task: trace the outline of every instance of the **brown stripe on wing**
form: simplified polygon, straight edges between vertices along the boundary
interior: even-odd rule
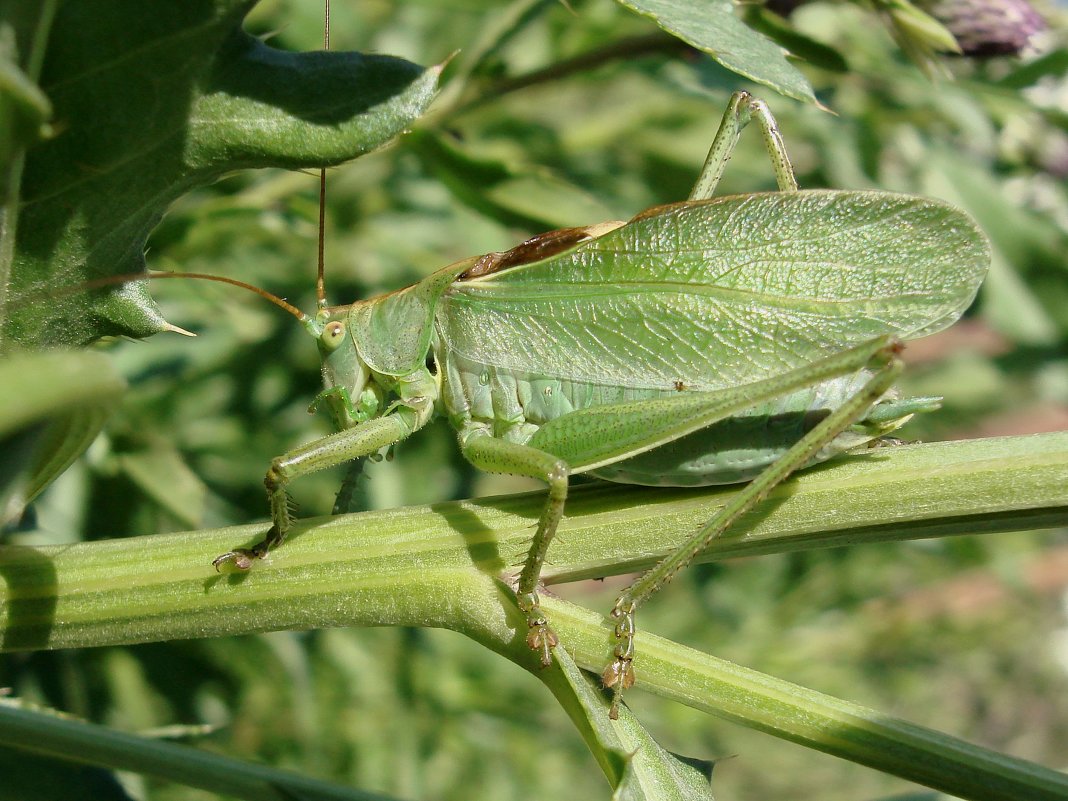
[[[621,221],[613,221],[587,226],[558,229],[537,235],[507,251],[488,253],[479,258],[474,265],[459,276],[457,280],[468,280],[482,277],[514,267],[540,261],[566,251],[585,241],[598,237],[625,224]]]

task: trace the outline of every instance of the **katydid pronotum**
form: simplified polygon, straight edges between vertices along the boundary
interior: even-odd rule
[[[584,473],[617,482],[675,487],[750,482],[700,530],[622,593],[612,607],[617,645],[602,680],[613,692],[612,715],[634,678],[636,609],[793,471],[866,445],[903,425],[914,413],[936,407],[937,398],[900,399],[891,387],[901,371],[900,341],[933,333],[953,323],[973,300],[991,257],[986,239],[966,214],[940,201],[874,191],[800,191],[776,125],[764,103],[741,91],[733,95],[689,200],[647,210],[631,220],[544,233],[505,253],[493,253],[454,264],[405,289],[344,307],[327,307],[320,280],[318,312],[308,316],[282,302],[318,341],[325,387],[313,404],[329,408],[339,431],[276,457],[265,476],[273,525],[261,543],[216,557],[216,569],[245,570],[281,543],[292,524],[286,486],[301,475],[375,454],[412,435],[440,413],[456,428],[463,456],[481,470],[539,478],[549,486],[548,497],[516,584],[517,601],[528,623],[527,643],[547,666],[558,641],[539,603],[539,577],[566,501],[569,475]],[[780,192],[712,197],[741,131],[751,119],[760,126]]]

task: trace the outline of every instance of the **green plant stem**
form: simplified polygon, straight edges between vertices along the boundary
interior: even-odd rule
[[[692,49],[688,44],[662,32],[626,37],[540,69],[498,81],[477,96],[461,104],[449,112],[451,116],[457,116],[478,108],[509,94],[536,86],[562,80],[576,73],[590,71],[614,60],[632,59],[659,53],[668,54]]]
[[[189,786],[202,788],[221,795],[253,801],[290,801],[295,798],[315,799],[319,801],[391,801],[390,797],[318,781],[290,772],[228,758],[191,747],[171,743],[7,704],[0,704],[0,745],[31,751],[36,754],[121,770],[129,770],[171,780]]]
[[[522,551],[543,499],[536,494],[304,521],[283,549],[248,574],[220,577],[210,569],[210,557],[236,545],[251,544],[263,531],[257,526],[39,548],[16,546],[0,547],[0,573],[6,584],[1,619],[4,650],[95,646],[287,629],[382,625],[435,626],[459,631],[537,673],[535,656],[525,645],[525,625],[501,574]],[[972,532],[985,533],[1065,524],[1068,519],[1068,433],[885,449],[808,472],[785,485],[745,520],[744,533],[714,542],[703,558]],[[969,799],[1068,798],[1067,777],[753,672],[645,633],[638,638],[640,686],[739,722]],[[576,488],[552,554],[555,580],[628,571],[652,562],[713,512],[733,490],[652,492],[599,486]],[[600,669],[610,649],[610,625],[596,614],[548,597],[544,603],[565,644],[584,668]]]
[[[722,718],[945,792],[953,797],[975,801],[1005,801],[1012,798],[1033,801],[1062,801],[1068,797],[1068,775],[977,746],[963,740],[727,662],[646,632],[637,636],[639,687]],[[603,618],[580,607],[547,599],[543,604],[559,634],[581,667],[600,667],[609,644],[608,627]]]

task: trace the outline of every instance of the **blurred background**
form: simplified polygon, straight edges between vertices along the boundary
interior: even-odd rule
[[[909,425],[903,437],[932,440],[1050,431],[1068,428],[1068,89],[1063,10],[983,0],[928,4],[974,55],[930,57],[898,46],[907,33],[869,10],[844,2],[747,8],[748,20],[789,40],[826,111],[753,87],[609,0],[501,4],[480,0],[393,2],[333,3],[333,47],[393,54],[427,65],[449,60],[442,96],[409,137],[330,173],[327,214],[327,293],[338,304],[403,287],[460,258],[509,247],[540,230],[629,217],[646,207],[687,197],[731,91],[745,87],[770,102],[804,188],[878,188],[942,197],[972,212],[995,245],[992,271],[971,314],[951,330],[909,346],[905,393],[945,396],[944,410]],[[125,730],[160,732],[208,748],[407,799],[607,797],[605,781],[567,718],[534,678],[449,631],[341,629],[2,657],[0,683],[25,698]],[[690,569],[644,611],[642,627],[752,668],[1053,767],[1068,765],[1068,538],[1063,530],[893,544],[740,560]],[[106,344],[132,386],[103,437],[41,498],[13,541],[39,543],[138,535],[266,519],[262,477],[270,458],[328,431],[328,422],[305,412],[320,382],[315,346],[289,317],[249,295],[215,285],[169,281],[153,288],[170,321],[199,335]],[[177,203],[149,242],[150,269],[222,273],[263,287],[306,309],[313,309],[318,183],[312,174],[259,172],[234,175]],[[627,700],[665,748],[702,759],[734,757],[717,765],[713,787],[721,800],[903,798],[914,786],[636,692]],[[396,459],[371,465],[361,491],[367,509],[540,488],[535,483],[478,474],[461,460],[451,429],[439,422],[396,449]],[[316,50],[323,40],[321,0],[263,0],[245,26],[283,50]],[[732,160],[720,193],[771,191],[775,183],[758,135],[751,131]],[[328,514],[341,476],[327,471],[292,487],[302,515]],[[558,589],[577,601],[605,611],[625,578]],[[486,44],[508,15],[523,21],[469,74],[465,57]],[[145,799],[206,799],[199,791],[131,779]]]

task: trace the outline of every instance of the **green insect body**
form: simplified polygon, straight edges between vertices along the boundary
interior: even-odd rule
[[[453,265],[405,291],[354,304],[343,316],[325,324],[332,334],[321,338],[328,393],[343,386],[350,405],[335,419],[340,429],[362,419],[351,400],[370,393],[378,410],[392,392],[403,402],[416,398],[450,420],[463,439],[480,434],[527,445],[540,427],[575,410],[678,396],[672,376],[686,375],[686,393],[708,392],[752,383],[753,357],[741,352],[733,363],[713,360],[714,346],[692,347],[695,341],[711,342],[709,331],[727,332],[731,320],[744,319],[744,327],[758,332],[763,320],[750,309],[768,301],[754,296],[771,277],[755,258],[748,271],[732,270],[731,285],[723,294],[708,292],[720,270],[716,243],[726,240],[703,231],[704,246],[684,265],[678,262],[658,277],[650,265],[636,264],[629,283],[622,270],[595,275],[590,265],[618,264],[618,255],[630,242],[656,240],[672,220],[646,214],[638,221],[539,262],[518,263],[469,281],[462,277],[474,260]],[[770,401],[671,443],[588,472],[605,478],[652,485],[708,485],[746,481],[776,459],[816,421],[860,389],[865,373],[832,379]],[[839,350],[882,333],[914,337],[915,307],[896,310],[902,282],[884,278],[893,292],[880,302],[866,285],[872,271],[855,266],[861,255],[886,272],[923,280],[912,267],[915,251],[901,251],[895,241],[876,251],[860,237],[855,242],[857,254],[846,251],[838,236],[812,252],[812,260],[852,261],[860,287],[838,286],[812,302],[790,331],[780,317],[776,353],[765,354],[764,375],[804,365],[803,353]],[[948,210],[929,200],[917,209],[915,198],[868,193],[797,192],[685,204],[666,211],[719,220],[716,207],[774,201],[779,212],[786,204],[815,215],[817,206],[849,204],[843,215],[859,210],[889,219],[913,211],[896,222],[913,237],[932,209]],[[857,447],[898,427],[919,408],[929,408],[933,399],[887,400],[828,444],[814,462]],[[955,317],[948,305],[970,301],[975,285],[942,294],[945,304],[924,310],[939,325]],[[658,343],[638,334],[651,318],[669,329]],[[810,351],[794,348],[801,326],[822,339]],[[958,253],[942,246],[941,263],[929,262],[931,272],[945,274]],[[730,251],[755,250],[737,231],[729,234]],[[809,266],[794,257],[788,271],[805,276]],[[848,302],[857,308],[852,319],[841,312]],[[787,239],[792,234],[780,224],[775,231]],[[673,458],[694,455],[673,469]],[[332,331],[339,324],[346,326],[343,338]],[[927,223],[937,228],[943,219],[938,215]],[[525,364],[542,364],[538,371],[521,368]],[[430,354],[436,369],[424,367]],[[587,322],[596,318],[603,332]],[[567,338],[575,347],[559,346]]]
[[[773,121],[763,105],[741,92],[733,97],[691,201],[650,209],[631,220],[541,235],[506,253],[464,260],[400,291],[306,318],[306,326],[319,340],[325,389],[316,401],[329,407],[340,432],[276,458],[266,478],[274,526],[262,544],[220,556],[215,564],[246,568],[282,540],[291,522],[285,486],[299,475],[377,452],[416,432],[437,413],[450,419],[465,457],[479,469],[541,478],[549,485],[549,496],[518,581],[517,598],[529,625],[528,643],[548,665],[557,640],[539,606],[536,585],[566,499],[568,475],[583,473],[627,483],[681,486],[752,482],[692,539],[623,593],[615,604],[617,647],[603,680],[619,694],[634,681],[634,610],[793,470],[851,451],[900,427],[912,414],[937,406],[937,398],[899,399],[890,386],[900,370],[898,341],[928,335],[953,323],[972,301],[990,260],[987,242],[966,214],[939,201],[883,192],[798,191]],[[738,133],[751,115],[759,121],[783,192],[711,198]]]

